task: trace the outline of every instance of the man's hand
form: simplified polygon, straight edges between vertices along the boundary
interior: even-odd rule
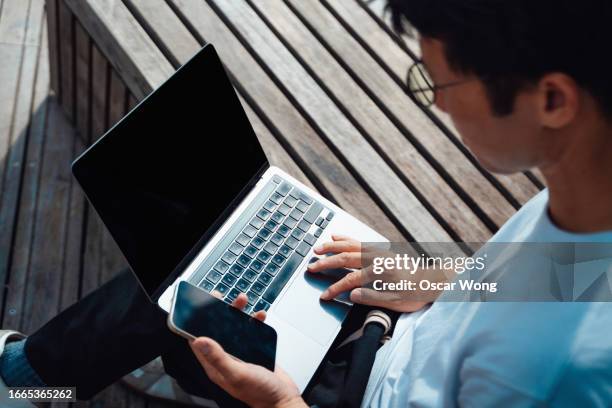
[[[190,343],[193,352],[211,380],[234,397],[253,407],[306,407],[296,386],[287,374],[279,367],[273,372],[263,367],[241,361],[226,353],[218,343],[209,338],[201,337]],[[247,298],[245,294],[240,294],[231,305],[241,310],[247,305]],[[258,311],[252,315],[259,320],[264,322],[266,315],[265,311]],[[212,292],[217,297],[221,297],[219,293]]]
[[[330,286],[321,296],[321,300],[331,300],[343,292],[350,291],[350,298],[352,302],[385,308],[401,312],[412,312],[420,309],[431,301],[412,297],[403,292],[379,291],[364,287],[368,283],[372,282],[376,276],[372,272],[371,265],[363,265],[363,259],[371,257],[371,255],[364,256],[360,242],[345,236],[333,235],[332,242],[327,242],[313,250],[317,255],[334,254],[320,259],[308,266],[309,273],[317,273],[329,269],[344,268],[355,269]],[[394,271],[386,271],[385,281],[399,281],[402,277],[399,272],[394,277]]]

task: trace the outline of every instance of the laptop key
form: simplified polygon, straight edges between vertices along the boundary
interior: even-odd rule
[[[259,278],[258,281],[259,282],[266,286],[272,281],[272,276],[271,276],[266,273],[262,273]]]
[[[267,211],[272,212],[276,208],[276,204],[270,200],[268,200],[264,205],[264,207]]]
[[[275,276],[277,273],[279,269],[279,267],[273,263],[269,263],[265,268],[264,271],[272,276]]]
[[[315,231],[314,236],[317,238],[319,238],[321,235],[323,231],[321,228],[319,228]]]
[[[265,223],[265,228],[273,232],[276,228],[278,224],[275,222],[271,220],[269,220],[269,221]]]
[[[268,288],[263,295],[263,299],[272,304],[304,258],[299,253],[293,253],[287,260],[277,275],[273,280]]]
[[[292,197],[296,199],[299,199],[301,192],[301,191],[296,188],[293,188],[291,192],[288,194]]]
[[[213,283],[215,283],[219,282],[219,281],[223,275],[220,273],[214,270],[212,270],[207,274],[206,279]]]
[[[257,217],[264,221],[268,219],[271,214],[270,212],[265,209],[261,208],[257,213]]]
[[[270,304],[268,304],[265,300],[261,299],[260,299],[258,303],[252,308],[253,312],[256,312],[262,310],[266,311],[270,308]]]
[[[250,225],[256,229],[260,229],[263,225],[264,221],[260,218],[257,216],[256,216],[251,220]],[[249,234],[245,231],[246,234],[249,235]]]
[[[271,219],[272,220],[277,223],[281,223],[284,218],[284,216],[281,212],[277,211],[272,214]]]
[[[334,213],[330,211],[327,215],[326,218],[327,221],[331,221],[333,219],[334,215]]]
[[[281,246],[278,252],[280,254],[286,257],[292,252],[292,250],[289,246],[285,245],[284,245],[282,246]]]
[[[299,201],[296,208],[303,212],[306,212],[309,206],[308,204],[303,201]]]
[[[265,289],[265,286],[263,285],[259,282],[255,282],[251,287],[251,289],[253,292],[258,294],[261,295]]]
[[[242,312],[248,315],[251,315],[253,307],[249,304],[247,304],[242,310]]]
[[[318,202],[314,202],[314,203],[309,209],[304,216],[304,219],[311,223],[315,221],[322,211],[323,209],[323,205]]]
[[[278,266],[282,266],[283,262],[285,261],[285,257],[279,254],[277,254],[272,258],[272,262]]]
[[[250,269],[249,269],[245,271],[242,277],[250,282],[251,282],[256,279],[257,275],[257,273]]]
[[[263,269],[264,265],[263,263],[257,260],[255,260],[251,263],[250,268],[253,270],[258,273]]]
[[[251,238],[247,235],[243,233],[236,238],[236,242],[243,246],[244,247],[249,244],[250,239]],[[246,227],[245,230],[246,232]],[[256,234],[256,231],[255,232]]]
[[[295,250],[296,252],[302,256],[306,256],[310,250],[311,248],[312,247],[305,242],[301,242],[297,247]]]
[[[283,203],[288,206],[290,207],[294,207],[298,202],[298,199],[291,196],[288,196],[284,201]]]
[[[228,264],[222,261],[220,261],[215,265],[214,269],[218,271],[219,272],[224,273],[228,270],[229,266]]]
[[[246,292],[250,285],[250,282],[245,279],[241,279],[236,283],[235,287],[242,292]]]
[[[287,226],[283,224],[284,225],[280,225],[277,231],[277,233],[278,233],[284,237],[288,237],[286,236],[290,233],[290,229]]]
[[[279,212],[284,216],[286,216],[291,210],[291,208],[285,204],[283,204],[278,208],[278,212]]]
[[[281,176],[275,175],[272,177],[272,181],[277,184],[280,184],[282,180]]]
[[[271,242],[269,242],[264,246],[264,250],[270,254],[271,255],[275,254],[278,249],[278,246],[275,244]]]
[[[233,264],[230,268],[229,272],[235,276],[238,277],[244,272],[244,268],[241,266],[237,264]]]
[[[316,241],[316,239],[312,234],[308,233],[303,237],[304,242],[307,242],[311,247]]]
[[[298,223],[297,227],[303,231],[306,232],[308,231],[311,225],[311,224],[306,221],[307,220],[303,220]]]
[[[250,262],[251,260],[249,257],[243,254],[243,255],[240,256],[236,262],[241,266],[246,268]]]
[[[231,264],[236,260],[237,256],[228,250],[222,257],[221,259],[226,262],[226,263]]]
[[[290,217],[287,217],[284,222],[283,224],[287,226],[290,230],[291,229],[295,228],[297,221],[294,219]]]
[[[271,237],[270,241],[278,246],[280,246],[284,240],[284,236],[278,233],[276,233]]]
[[[324,218],[322,217],[318,217],[316,221],[315,220],[315,225],[320,226],[321,224],[324,220]]]
[[[270,200],[276,204],[278,205],[283,199],[283,196],[275,192],[270,196]]]
[[[299,242],[299,241],[294,238],[294,237],[291,236],[286,239],[285,244],[290,247],[290,248],[295,249]]]
[[[236,277],[231,274],[225,274],[223,277],[222,282],[229,286],[230,287],[237,281]]]
[[[214,284],[207,280],[205,280],[200,283],[199,287],[208,292],[211,292],[214,288]]]
[[[268,253],[266,251],[262,251],[257,255],[257,259],[263,263],[265,264],[265,263],[269,261],[272,256]]]
[[[232,289],[231,289],[227,295],[226,300],[227,298],[230,302],[229,303],[233,302],[238,296],[240,293],[240,291],[238,289],[234,288]]]
[[[278,188],[276,189],[276,193],[277,193],[284,197],[287,196],[287,195],[292,188],[292,187],[289,183],[285,182],[282,182]]]
[[[260,296],[256,293],[252,291],[250,291],[246,293],[247,297],[247,300],[249,305],[253,305],[257,300],[259,297]]]
[[[304,234],[305,234],[303,230],[299,229],[294,229],[296,230],[293,230],[291,235],[295,238],[295,239],[300,240],[303,238]]]
[[[251,242],[251,246],[252,245],[258,249],[262,249],[260,248],[265,244],[265,240],[258,236],[255,236]]]
[[[326,228],[329,223],[329,222],[330,221],[324,220],[321,225],[320,227],[324,229],[325,228]]]
[[[222,283],[219,283],[215,288],[214,290],[218,291],[221,295],[225,295],[229,290],[229,287]]]
[[[243,245],[242,245],[237,242],[233,242],[230,246],[228,250],[232,253],[237,256],[241,253],[243,249]]]
[[[251,245],[250,245],[246,247],[243,253],[251,258],[254,258],[258,251],[258,250],[255,246]]]
[[[289,216],[297,221],[298,220],[300,220],[303,214],[299,209],[295,208],[296,209],[293,209],[289,215]]]
[[[267,240],[271,234],[271,231],[264,228],[261,231],[260,229],[258,236],[260,236],[262,239]]]
[[[313,203],[313,199],[311,197],[304,193],[300,191],[299,197],[300,199],[301,200],[305,202],[309,205],[310,205]]]

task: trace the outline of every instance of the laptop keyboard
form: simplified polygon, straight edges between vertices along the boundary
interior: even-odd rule
[[[229,239],[224,239],[225,246],[220,249],[216,248],[216,253],[221,254],[210,267],[206,267],[204,276],[196,273],[195,284],[209,292],[218,291],[229,304],[241,293],[247,293],[248,304],[244,311],[249,313],[269,308],[334,216],[333,212],[288,182],[275,175],[266,189],[264,202],[246,212],[249,217],[248,224],[232,234]]]

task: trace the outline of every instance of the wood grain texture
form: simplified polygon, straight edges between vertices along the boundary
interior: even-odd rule
[[[172,0],[173,6],[200,36],[202,40],[209,41],[215,44],[219,44],[218,51],[228,70],[240,83],[248,94],[255,100],[265,114],[276,127],[302,161],[308,165],[310,170],[309,178],[331,199],[350,212],[393,240],[401,240],[403,235],[365,191],[324,142],[320,138],[307,120],[301,115],[287,98],[270,79],[262,68],[239,42],[228,28],[205,2],[186,0]]]
[[[47,21],[49,57],[50,81],[50,87],[55,93],[57,97],[61,97],[61,92],[59,84],[60,82],[59,50],[58,31],[58,15],[57,17],[58,0],[45,0],[45,4]]]
[[[75,125],[80,134],[82,139],[86,141],[90,139],[91,119],[91,106],[92,102],[91,85],[91,49],[92,47],[90,37],[78,21],[75,24],[75,77],[76,95],[75,102],[76,106],[75,113]]]
[[[65,113],[70,121],[74,121],[75,111],[75,83],[74,60],[74,19],[70,10],[62,0],[58,4],[59,41],[61,45],[59,51],[59,56],[61,68],[61,75],[60,79],[61,95],[60,100]]]
[[[171,65],[134,17],[121,1],[113,0],[64,0],[78,19],[85,27],[102,53],[113,65],[132,93],[139,99],[145,96],[162,83],[173,71]]]

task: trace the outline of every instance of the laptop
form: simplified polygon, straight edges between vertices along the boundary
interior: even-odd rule
[[[337,335],[351,307],[343,302],[321,302],[318,297],[331,281],[306,272],[306,267],[313,257],[313,247],[331,239],[331,233],[340,233],[365,242],[388,242],[384,237],[279,168],[271,166],[245,113],[213,46],[208,44],[72,163],[73,174],[120,249],[145,292],[167,313],[170,309],[176,283],[185,280],[207,291],[218,290],[229,304],[241,291],[250,299],[246,312],[267,310],[267,322],[278,334],[277,361],[303,391]]]

